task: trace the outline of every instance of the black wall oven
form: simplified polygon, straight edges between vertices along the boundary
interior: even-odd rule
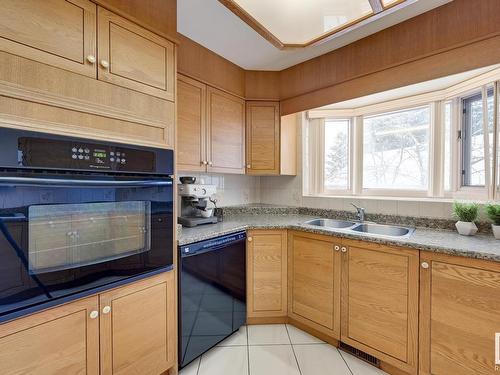
[[[142,277],[170,269],[173,263],[173,151],[69,138],[8,129],[0,129],[0,321],[8,320],[37,310],[123,284]]]

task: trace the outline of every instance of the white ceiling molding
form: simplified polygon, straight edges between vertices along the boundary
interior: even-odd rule
[[[389,9],[341,31],[335,34],[335,37],[323,43],[300,49],[280,50],[275,47],[217,0],[182,0],[177,3],[178,23],[178,31],[182,34],[239,66],[248,70],[281,70],[307,60],[334,50],[386,28],[428,11],[451,1],[452,0],[408,0]]]

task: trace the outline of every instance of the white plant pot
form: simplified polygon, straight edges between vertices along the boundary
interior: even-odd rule
[[[492,230],[495,238],[500,240],[500,225],[498,225],[492,224]]]
[[[478,230],[477,225],[473,222],[468,222],[458,221],[455,225],[459,234],[462,235],[468,236],[472,236],[476,234]]]

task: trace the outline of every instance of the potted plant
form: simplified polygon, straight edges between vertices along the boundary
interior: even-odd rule
[[[477,219],[479,210],[479,204],[475,203],[454,202],[453,206],[453,210],[454,214],[459,220],[455,225],[459,234],[469,236],[471,236],[477,233],[478,229],[474,221]]]
[[[487,215],[492,222],[493,220],[492,226],[493,234],[496,239],[500,239],[500,204],[496,204],[490,203],[491,204],[487,204],[485,209]]]

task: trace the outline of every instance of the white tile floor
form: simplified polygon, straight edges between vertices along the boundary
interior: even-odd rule
[[[382,375],[386,373],[290,325],[278,324],[274,325],[260,325],[244,326],[236,333],[194,361],[180,372],[180,375]]]

